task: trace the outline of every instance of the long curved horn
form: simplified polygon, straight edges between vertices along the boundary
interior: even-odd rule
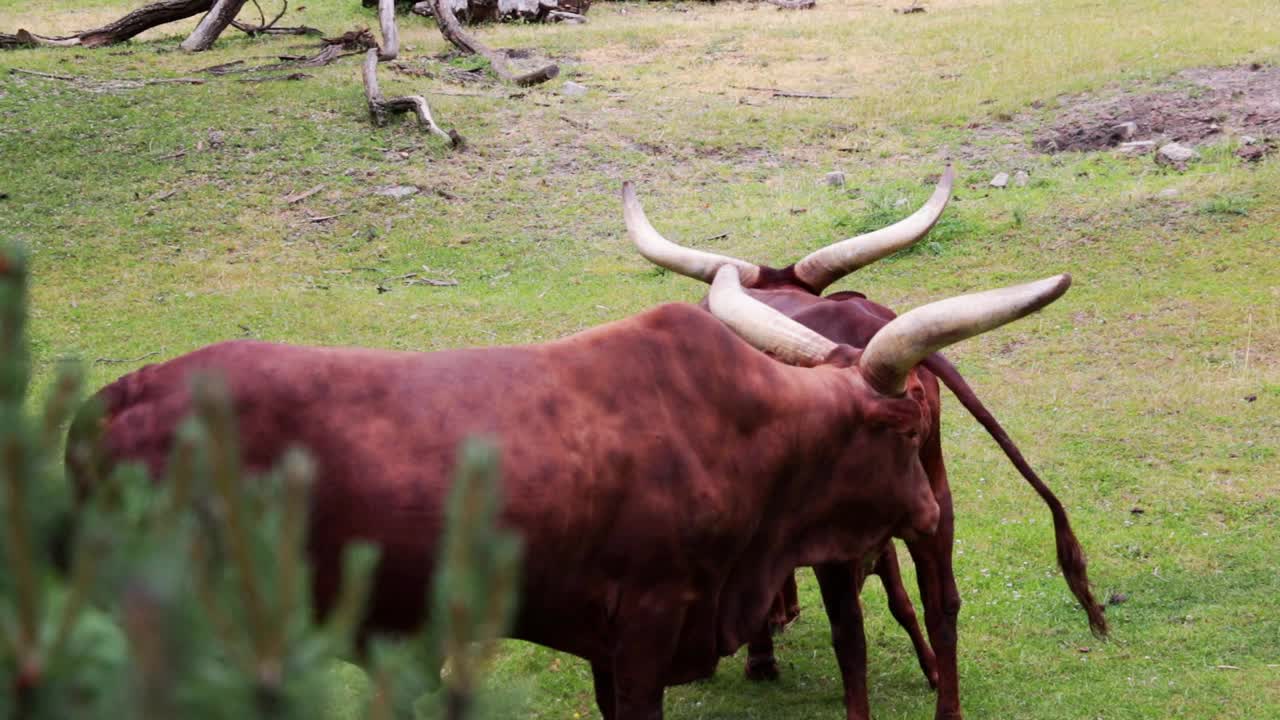
[[[945,299],[914,309],[895,319],[878,331],[865,348],[859,362],[863,377],[882,394],[896,396],[904,393],[907,375],[911,369],[929,355],[946,346],[1006,324],[1042,308],[1062,296],[1071,285],[1070,275],[1064,274],[1025,284]]]
[[[628,181],[623,184],[622,194],[624,217],[629,236],[642,255],[655,264],[680,274],[709,283],[715,276],[717,269],[726,265],[736,267],[744,283],[753,284],[759,275],[759,266],[730,257],[683,247],[663,238],[649,223],[637,198],[632,183]]]
[[[731,265],[722,265],[717,271],[708,296],[710,312],[750,344],[789,364],[804,366],[814,366],[822,364],[837,346],[837,344],[746,294],[741,285],[737,268]]]
[[[912,215],[894,224],[869,233],[853,237],[815,251],[795,264],[794,269],[796,276],[819,293],[835,281],[856,270],[913,244],[923,237],[937,222],[950,199],[954,178],[954,169],[948,164],[929,200]]]

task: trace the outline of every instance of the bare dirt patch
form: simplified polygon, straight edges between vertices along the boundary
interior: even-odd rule
[[[1060,110],[1053,126],[1035,136],[1033,146],[1041,152],[1094,151],[1115,147],[1123,142],[1143,140],[1176,141],[1192,145],[1210,141],[1225,134],[1254,136],[1261,139],[1280,136],[1280,67],[1254,64],[1217,68],[1198,68],[1186,70],[1153,88],[1131,89],[1110,92],[1104,96],[1084,95],[1059,98]]]

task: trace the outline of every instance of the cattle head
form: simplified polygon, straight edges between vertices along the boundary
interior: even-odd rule
[[[890,226],[838,242],[815,251],[790,266],[779,269],[752,263],[727,256],[684,247],[665,239],[648,221],[630,182],[625,183],[623,189],[624,216],[629,235],[642,255],[654,263],[677,273],[710,283],[721,266],[729,265],[737,268],[742,286],[754,290],[793,290],[816,296],[833,283],[858,269],[912,245],[924,236],[938,221],[950,198],[954,180],[954,169],[948,165],[928,201],[912,215]]]
[[[930,415],[915,367],[941,348],[1016,320],[1053,302],[1070,288],[1070,276],[1065,274],[1022,285],[945,299],[915,309],[887,323],[863,349],[832,341],[747,294],[740,281],[741,266],[724,262],[715,272],[708,298],[709,311],[751,344],[787,364],[810,367],[833,366],[841,371],[848,390],[850,416],[856,429],[850,445],[830,469],[832,475],[904,480],[900,487],[929,489],[919,458],[920,438],[927,433]],[[904,499],[918,511],[912,513],[911,526],[897,533],[909,539],[913,533],[931,533],[938,523],[938,507],[930,493],[927,497]]]

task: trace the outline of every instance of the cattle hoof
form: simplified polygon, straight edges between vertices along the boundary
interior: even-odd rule
[[[756,657],[748,657],[745,667],[745,675],[748,680],[755,682],[777,681],[780,675],[778,666],[775,658],[771,656]]]

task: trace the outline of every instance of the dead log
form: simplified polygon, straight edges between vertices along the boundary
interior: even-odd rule
[[[496,74],[506,81],[522,87],[538,84],[556,77],[560,71],[557,64],[551,63],[543,67],[524,74],[518,75],[512,70],[505,54],[488,47],[471,36],[464,30],[453,12],[450,0],[431,0],[433,13],[442,34],[448,41],[464,53],[480,55],[489,61]]]
[[[23,46],[36,45],[97,47],[123,42],[154,27],[194,16],[208,11],[213,7],[215,0],[161,0],[138,9],[107,25],[66,36],[52,37],[39,35],[20,29],[14,38]],[[0,42],[0,47],[11,47],[4,42]]]
[[[435,122],[425,98],[416,95],[386,99],[382,94],[377,80],[376,71],[379,55],[378,49],[371,49],[367,51],[363,69],[363,78],[370,114],[374,124],[380,127],[385,126],[390,113],[413,112],[421,125],[453,147],[462,147],[466,141],[454,130],[446,132]]]
[[[181,49],[188,52],[199,52],[209,49],[220,35],[231,23],[240,12],[247,0],[216,0],[215,5],[202,19],[187,39],[180,44]]]
[[[472,25],[489,22],[554,22],[565,20],[564,13],[574,16],[584,16],[591,5],[591,0],[450,0],[455,17],[464,25]],[[434,14],[431,0],[424,0],[414,4],[410,10],[415,14],[431,18]]]
[[[380,61],[393,59],[398,55],[399,43],[394,13],[394,0],[379,0],[379,14],[384,43],[383,47],[369,48],[366,52],[362,75],[370,115],[375,125],[381,127],[387,123],[388,115],[393,113],[412,112],[417,116],[420,125],[447,142],[452,147],[462,147],[466,141],[456,130],[444,131],[435,121],[424,97],[417,95],[399,97],[388,99],[383,96],[377,80],[377,65]]]

